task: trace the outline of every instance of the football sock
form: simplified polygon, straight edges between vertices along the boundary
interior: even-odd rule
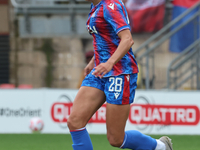
[[[157,145],[155,150],[165,150],[166,148],[165,144],[161,141],[159,140],[155,140],[157,141]]]
[[[89,135],[85,127],[77,130],[70,131],[73,143],[72,146],[74,150],[93,150],[93,148],[91,140]]]
[[[125,149],[125,148],[137,150],[155,150],[155,149],[157,145],[157,144],[156,140],[149,136],[145,135],[140,132],[136,130],[128,130],[130,131],[126,131],[125,134],[124,141],[121,147],[119,148]]]

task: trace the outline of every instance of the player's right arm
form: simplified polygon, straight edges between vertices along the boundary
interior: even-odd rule
[[[94,56],[93,56],[89,63],[87,65],[84,69],[84,76],[87,76],[91,71],[94,67]]]

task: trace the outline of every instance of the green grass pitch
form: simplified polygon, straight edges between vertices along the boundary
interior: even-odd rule
[[[73,150],[71,145],[73,143],[69,134],[0,134],[0,150]],[[172,138],[173,146],[174,146],[174,150],[200,150],[200,136],[194,135],[171,135],[168,137]],[[93,143],[94,150],[117,150],[118,148],[111,147],[108,142],[106,136],[107,135],[92,135],[94,134],[90,135]],[[150,135],[154,138],[158,138],[161,136],[159,135]]]

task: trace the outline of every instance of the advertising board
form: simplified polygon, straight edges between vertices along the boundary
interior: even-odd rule
[[[43,99],[44,95],[43,90],[0,90],[0,133],[29,133],[31,132],[29,128],[30,119],[33,117],[39,117],[43,119],[44,110],[43,108],[44,104],[44,100]]]
[[[130,109],[130,113],[127,121],[126,130],[138,130],[146,134],[200,134],[200,93],[196,92],[152,91],[137,90],[135,97],[134,104],[131,105]],[[30,119],[33,117],[40,117],[44,123],[44,127],[41,133],[59,133],[64,134],[69,132],[67,125],[67,120],[72,109],[74,99],[78,91],[76,90],[67,90],[45,89],[39,89],[35,90],[0,90],[0,133],[31,133],[29,127]],[[87,126],[88,133],[102,134],[106,134],[106,102],[93,116],[90,120]]]

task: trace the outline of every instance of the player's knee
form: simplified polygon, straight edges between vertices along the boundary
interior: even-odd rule
[[[74,130],[79,129],[85,127],[85,123],[84,125],[83,121],[80,121],[82,120],[77,117],[73,116],[70,115],[70,116],[67,121],[67,123],[69,130]]]
[[[72,130],[79,129],[79,124],[78,126],[79,122],[76,118],[77,117],[72,117],[70,116],[67,121],[67,123],[69,130]]]
[[[123,138],[119,137],[111,136],[112,135],[107,135],[108,140],[111,146],[116,147],[120,147],[121,146],[123,142]]]
[[[70,131],[71,130],[72,130],[74,125],[73,120],[73,118],[72,120],[70,116],[67,121],[67,125]]]

